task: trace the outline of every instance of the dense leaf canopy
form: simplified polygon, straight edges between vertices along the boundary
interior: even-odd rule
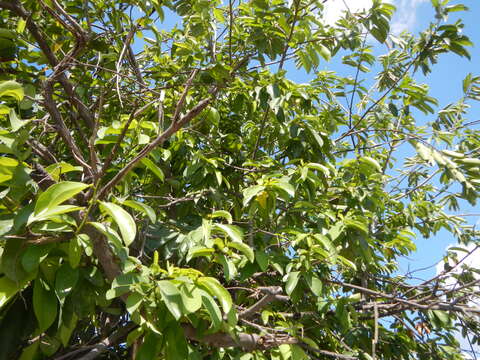
[[[473,344],[480,342],[479,309],[472,301],[478,292],[478,276],[462,262],[474,251],[446,253],[444,272],[421,283],[398,271],[398,259],[415,251],[415,235],[429,238],[444,228],[463,245],[479,242],[479,233],[456,214],[463,204],[476,204],[480,182],[480,122],[465,119],[469,105],[480,98],[480,78],[468,74],[457,103],[439,104],[429,93],[429,87],[415,80],[417,72],[427,74],[444,52],[468,58],[470,42],[460,21],[449,22],[449,13],[467,10],[463,5],[431,0],[437,15],[420,35],[392,34],[389,27],[395,6],[376,0],[368,11],[346,12],[336,21],[322,17],[327,0],[0,0],[0,359],[253,359],[462,359],[459,337],[464,336]],[[290,76],[293,66],[311,74],[311,82],[300,84]],[[344,64],[345,74],[325,70],[328,64]]]

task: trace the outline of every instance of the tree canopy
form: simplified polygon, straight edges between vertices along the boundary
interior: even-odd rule
[[[480,233],[457,213],[465,203],[476,204],[480,182],[480,122],[466,119],[469,106],[480,99],[480,77],[466,75],[457,103],[439,104],[415,75],[428,74],[444,52],[468,58],[469,37],[462,33],[462,21],[449,21],[449,14],[468,9],[447,0],[431,0],[436,15],[428,28],[417,35],[392,33],[389,26],[396,8],[390,3],[374,0],[371,9],[357,12],[347,11],[334,22],[322,15],[330,0],[0,0],[0,359],[233,359],[237,360],[376,359],[463,359],[459,336],[480,345],[479,307],[472,303],[479,290],[478,272],[463,263],[474,251],[446,253],[444,272],[421,283],[398,271],[398,259],[415,251],[415,236],[430,238],[445,228],[460,245],[478,244]],[[297,83],[290,74],[293,66],[312,75],[308,83]],[[343,64],[345,73],[323,70],[333,63]]]

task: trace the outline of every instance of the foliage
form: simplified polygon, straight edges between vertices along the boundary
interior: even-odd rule
[[[415,233],[428,238],[445,228],[463,245],[479,241],[479,233],[454,213],[466,202],[476,204],[480,182],[480,131],[465,118],[470,103],[480,99],[480,77],[467,75],[459,101],[441,108],[426,86],[415,81],[416,72],[428,73],[443,52],[468,57],[469,38],[462,34],[462,21],[448,22],[449,13],[466,10],[464,5],[432,0],[437,15],[430,27],[416,36],[407,33],[393,35],[388,28],[395,6],[375,0],[370,10],[346,14],[331,26],[322,16],[326,0],[257,0],[241,1],[195,0],[4,0],[0,4],[0,358],[40,359],[44,358],[227,359],[462,359],[455,331],[459,329],[473,343],[480,343],[479,310],[469,302],[478,290],[475,269],[462,269],[454,287],[445,285],[447,276],[464,260],[448,261],[443,274],[419,284],[398,273],[398,259],[415,251]],[[313,76],[309,83],[300,84],[289,78],[285,68],[292,63]],[[354,76],[323,70],[327,61],[345,64]],[[373,48],[386,52],[374,57]]]

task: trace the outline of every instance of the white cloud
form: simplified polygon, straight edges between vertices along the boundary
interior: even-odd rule
[[[392,3],[396,6],[397,10],[391,25],[392,32],[398,34],[405,30],[409,31],[413,31],[417,20],[417,11],[420,4],[430,1],[428,0],[393,0]]]
[[[405,30],[409,31],[413,31],[416,23],[417,17],[416,17],[418,6],[422,3],[428,2],[430,0],[386,0],[395,5],[397,9],[392,22],[391,27],[393,33],[398,34]],[[326,2],[323,17],[328,24],[333,25],[342,15],[346,11],[350,11],[353,13],[364,10],[370,9],[372,5],[372,0],[331,0]]]
[[[344,12],[349,11],[353,13],[364,10],[370,9],[372,5],[372,0],[331,0],[326,2],[324,10],[323,17],[328,24],[332,25],[341,17]]]

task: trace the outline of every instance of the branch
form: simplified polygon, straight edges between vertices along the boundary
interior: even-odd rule
[[[55,181],[47,171],[39,164],[35,162],[33,164],[34,171],[30,172],[30,177],[36,182],[42,191],[44,191],[50,187],[52,185],[56,183]]]
[[[34,139],[32,139],[27,141],[27,144],[32,148],[33,152],[37,154],[40,157],[46,162],[50,164],[53,164],[58,162],[54,155],[50,152],[48,148],[41,143]]]
[[[403,305],[402,311],[405,310],[439,310],[461,312],[467,312],[476,314],[480,314],[480,308],[476,307],[463,306],[447,303],[439,302],[421,303],[406,299],[399,298],[395,296],[377,291],[365,288],[357,285],[334,281],[328,281],[334,284],[358,290],[361,292],[377,297],[386,298],[396,302],[396,304],[382,304],[384,305],[376,304],[364,306],[364,309],[375,305],[379,308],[386,308],[391,309],[396,306]]]
[[[307,350],[311,352],[314,352],[318,354],[344,360],[357,360],[360,358],[352,356],[336,353],[330,351],[318,349],[316,349],[304,344],[300,344],[300,346]]]
[[[239,347],[249,351],[258,349],[263,350],[278,346],[284,344],[295,344],[299,343],[299,340],[288,335],[283,335],[261,336],[257,334],[238,333],[234,336],[224,333],[218,333],[201,336],[198,335],[195,328],[188,324],[181,324],[185,335],[188,339],[208,344],[215,347]]]
[[[98,178],[101,178],[103,176],[110,165],[124,138],[133,119],[137,117],[139,113],[139,111],[133,111],[130,115],[121,132],[113,148],[108,155],[99,173],[98,174]],[[140,109],[141,110],[144,108]]]
[[[186,83],[185,82],[185,87],[180,98],[177,103],[173,117],[173,118],[172,122],[175,123],[180,115],[181,110],[182,111],[184,103],[188,93],[189,88],[190,88],[195,77],[198,72],[198,69],[194,69],[191,73],[191,74]]]
[[[119,56],[116,66],[117,75],[115,76],[116,78],[116,88],[119,101],[121,107],[123,108],[123,103],[121,98],[120,85],[120,76],[121,64],[124,56],[127,49],[130,49],[130,44],[136,31],[138,30],[138,25],[134,25],[130,30],[125,40],[124,41],[124,45]]]
[[[175,133],[185,124],[192,120],[212,102],[215,95],[218,91],[216,87],[212,92],[212,96],[202,100],[177,122],[172,122],[165,132],[160,135],[152,142],[141,150],[136,157],[129,162],[123,169],[118,172],[116,176],[105,185],[98,193],[98,199],[104,198],[110,189],[114,187],[119,182],[145,157],[158,146]]]
[[[76,144],[68,129],[65,124],[53,98],[53,87],[51,83],[51,79],[43,82],[44,103],[45,107],[54,121],[56,128],[60,135],[63,139],[70,150],[74,158],[84,169],[89,176],[92,176],[92,170],[90,166],[85,160],[80,150]]]
[[[97,358],[101,354],[107,351],[109,347],[113,346],[117,344],[124,339],[127,334],[131,331],[137,327],[137,325],[133,323],[126,324],[127,325],[103,340],[97,344],[91,345],[78,349],[54,359],[55,360],[63,360],[68,358],[74,355],[87,350],[91,350],[83,356],[75,358],[81,360],[91,360]]]
[[[253,316],[256,312],[260,311],[264,308],[270,303],[274,301],[285,301],[283,302],[289,301],[290,298],[287,296],[281,295],[282,291],[282,288],[278,286],[273,286],[267,287],[258,288],[259,291],[266,293],[264,297],[250,307],[239,314],[238,317],[241,319],[247,319]]]

